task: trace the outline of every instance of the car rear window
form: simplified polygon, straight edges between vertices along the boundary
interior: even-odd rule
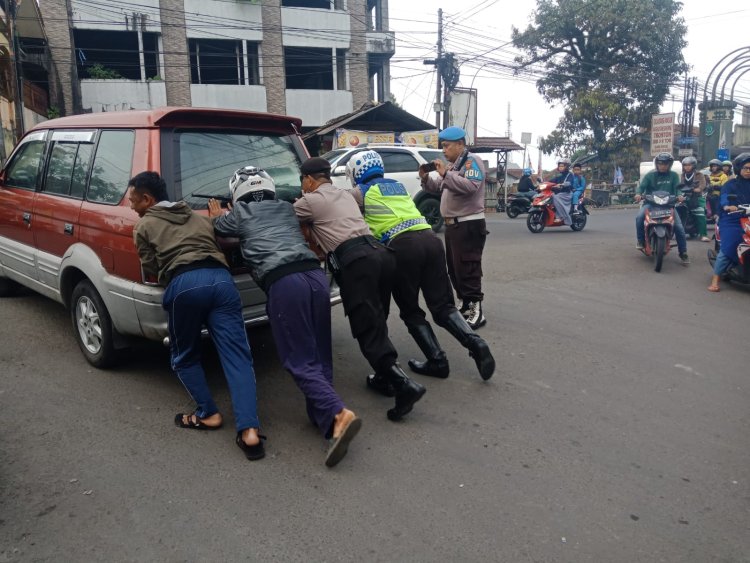
[[[194,209],[204,209],[207,205],[207,196],[229,197],[228,181],[236,170],[251,164],[266,171],[276,182],[277,198],[291,201],[302,193],[299,177],[300,157],[292,136],[263,133],[201,131],[187,130],[174,130],[172,142],[164,145],[173,147],[174,199],[183,199]]]

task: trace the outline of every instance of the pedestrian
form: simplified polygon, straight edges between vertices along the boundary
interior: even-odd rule
[[[305,397],[308,416],[331,444],[326,457],[326,466],[333,467],[346,455],[349,444],[361,428],[361,419],[348,409],[334,389],[331,338],[330,290],[328,281],[318,259],[306,243],[291,202],[276,199],[275,182],[266,172],[253,166],[247,166],[236,171],[228,183],[233,205],[225,215],[216,199],[210,199],[208,205],[216,235],[239,238],[242,256],[253,278],[267,295],[267,312],[276,347],[284,367],[292,376]]]
[[[222,426],[223,420],[209,390],[201,360],[201,330],[206,326],[218,352],[231,395],[237,433],[235,442],[250,461],[265,457],[263,437],[258,434],[259,422],[257,414],[255,376],[252,357],[243,319],[241,299],[224,256],[216,242],[211,222],[208,218],[195,213],[185,202],[169,202],[165,181],[155,172],[145,171],[130,179],[128,196],[131,207],[140,217],[133,230],[135,244],[145,275],[156,275],[159,284],[165,288],[162,305],[167,312],[172,368],[196,404],[196,410],[192,414],[178,413],[174,420],[178,428],[216,430]]]
[[[389,419],[395,421],[408,414],[426,391],[424,387],[408,378],[397,362],[397,352],[388,335],[387,319],[393,278],[396,268],[394,255],[372,236],[351,194],[332,185],[330,175],[330,163],[323,158],[316,157],[306,160],[301,167],[302,197],[293,204],[300,223],[308,225],[315,241],[327,254],[327,260],[340,288],[344,311],[349,320],[353,337],[357,340],[363,354],[375,372],[367,378],[367,386],[377,388],[390,383],[395,393],[395,406],[386,413]]]
[[[485,166],[480,157],[469,152],[466,147],[466,133],[461,127],[451,126],[440,132],[438,137],[447,163],[440,159],[433,161],[440,179],[431,178],[427,165],[420,166],[419,173],[423,190],[441,193],[440,211],[446,222],[445,241],[448,272],[454,288],[462,302],[461,312],[471,328],[475,330],[487,323],[481,306],[484,296],[482,292],[482,255],[487,235],[485,215]]]
[[[370,150],[353,155],[346,166],[346,174],[353,186],[350,191],[364,213],[364,217],[375,238],[394,251],[396,259],[396,269],[393,287],[393,296],[408,330],[426,357],[426,361],[409,360],[408,364],[412,371],[422,375],[444,378],[449,376],[449,362],[424,312],[419,305],[420,290],[436,324],[444,328],[466,348],[474,359],[482,379],[487,380],[493,376],[495,362],[487,343],[472,330],[455,306],[453,293],[447,271],[444,247],[416,206],[402,183],[384,177],[384,162],[377,152]]]

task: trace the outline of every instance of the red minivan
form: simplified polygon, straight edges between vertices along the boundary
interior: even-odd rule
[[[70,310],[74,333],[85,358],[96,367],[111,366],[134,335],[160,341],[167,337],[166,315],[161,306],[162,289],[144,279],[133,243],[132,228],[138,217],[130,208],[126,194],[129,178],[145,169],[159,171],[167,183],[171,201],[184,200],[194,209],[207,210],[207,196],[228,196],[228,180],[237,169],[250,164],[263,168],[274,178],[279,197],[291,200],[300,195],[299,165],[308,156],[298,131],[301,120],[287,116],[219,109],[165,107],[152,110],[85,114],[51,120],[37,125],[20,140],[0,174],[0,296],[10,294],[20,284],[60,302]],[[243,301],[243,314],[247,325],[266,323],[265,296],[242,266],[237,241],[222,241]],[[340,301],[337,288],[332,288],[332,303]]]

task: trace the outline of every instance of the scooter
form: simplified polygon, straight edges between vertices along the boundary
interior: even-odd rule
[[[664,256],[668,254],[671,246],[670,242],[674,232],[674,222],[676,197],[664,191],[657,191],[644,196],[644,201],[652,205],[645,212],[644,228],[645,232],[645,244],[642,252],[647,256],[654,258],[654,268],[657,273],[661,271]]]
[[[731,265],[724,275],[724,279],[730,281],[744,285],[750,285],[750,216],[750,204],[743,204],[738,206],[738,210],[729,214],[732,216],[741,215],[740,222],[743,232],[743,237],[742,241],[737,248],[737,263]],[[716,249],[708,249],[708,261],[713,269],[719,249],[720,234],[717,222],[716,235]]]
[[[527,192],[517,192],[509,195],[505,211],[508,217],[512,219],[517,217],[520,213],[528,213],[531,207],[535,194],[532,190]]]
[[[563,220],[557,217],[552,197],[557,191],[570,191],[570,186],[563,186],[549,182],[544,182],[537,188],[539,192],[534,198],[527,219],[527,228],[533,233],[541,233],[547,227],[560,227],[565,226]],[[572,222],[570,228],[574,231],[582,231],[586,224],[589,213],[587,209],[585,200],[582,198],[577,208],[571,216]]]

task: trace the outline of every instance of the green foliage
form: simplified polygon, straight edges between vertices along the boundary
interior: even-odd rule
[[[52,106],[48,108],[47,113],[47,118],[50,119],[54,119],[60,117],[60,111],[58,107],[56,106]]]
[[[391,102],[392,104],[398,108],[403,109],[401,105],[398,103],[396,97],[392,94],[394,93],[389,92],[387,101]]]
[[[115,70],[105,67],[100,63],[96,63],[88,67],[87,71],[90,78],[95,79],[116,79],[123,77]]]
[[[513,44],[525,53],[515,59],[519,69],[539,70],[544,76],[537,81],[537,88],[547,102],[563,104],[564,113],[555,130],[539,143],[544,153],[570,154],[579,149],[597,153],[601,163],[609,165],[611,157],[621,151],[631,153],[638,141],[633,137],[643,128],[648,127],[651,114],[655,113],[680,75],[688,69],[681,51],[686,46],[684,20],[679,14],[681,3],[673,0],[538,0],[533,21],[524,31],[513,28]]]

